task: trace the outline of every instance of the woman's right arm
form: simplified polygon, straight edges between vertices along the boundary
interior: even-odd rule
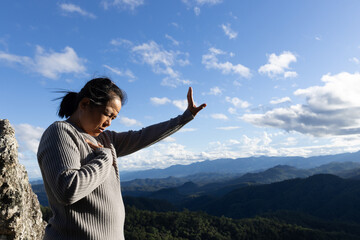
[[[89,194],[102,183],[106,178],[111,170],[112,164],[112,157],[111,150],[107,148],[96,148],[93,158],[89,160],[86,164],[81,165],[81,156],[80,151],[87,151],[86,146],[74,132],[72,128],[67,123],[61,122],[57,122],[49,127],[44,134],[39,145],[38,156],[39,163],[44,179],[50,187],[53,194],[57,201],[65,205],[71,204],[81,199]]]

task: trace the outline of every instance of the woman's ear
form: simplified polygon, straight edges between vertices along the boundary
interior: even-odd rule
[[[79,103],[79,107],[81,110],[85,110],[90,104],[90,99],[86,97],[84,97]]]

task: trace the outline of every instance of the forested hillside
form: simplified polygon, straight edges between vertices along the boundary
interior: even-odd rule
[[[133,190],[133,194],[127,195],[124,191],[124,201],[127,210],[125,230],[127,239],[360,239],[360,180],[356,179],[358,169],[349,169],[353,163],[339,164],[333,163],[316,168],[307,170],[284,166],[277,166],[262,172],[246,174],[240,177],[202,185],[191,182],[185,183],[179,186],[150,191],[161,185],[166,186],[166,180],[144,180],[131,182],[128,187]],[[42,185],[32,186],[41,203],[47,204],[46,196]],[[317,174],[309,177],[305,176],[319,171],[328,172],[338,171],[339,175],[350,176],[351,178],[346,179],[330,174]],[[43,207],[44,218],[48,219],[51,215],[49,208]],[[170,184],[174,184],[178,180],[170,178]],[[146,182],[150,184],[147,189]]]

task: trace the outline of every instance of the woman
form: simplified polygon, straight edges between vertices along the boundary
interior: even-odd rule
[[[46,228],[44,239],[72,239],[81,240],[96,239],[107,240],[124,239],[124,226],[125,212],[121,194],[120,181],[117,165],[117,158],[134,152],[150,145],[168,136],[178,130],[193,118],[207,104],[203,104],[198,107],[194,105],[191,87],[188,92],[188,108],[183,114],[168,121],[150,126],[138,131],[123,132],[119,133],[105,130],[117,116],[126,100],[126,94],[120,89],[108,78],[97,78],[88,82],[79,93],[69,92],[62,98],[58,115],[68,120],[54,122],[44,133],[40,142],[37,156],[49,202],[53,215]]]

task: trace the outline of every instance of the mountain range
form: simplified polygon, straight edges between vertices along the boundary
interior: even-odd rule
[[[264,156],[243,158],[231,159],[227,159],[207,160],[186,165],[174,165],[164,169],[152,169],[140,171],[128,172],[120,172],[121,181],[128,181],[136,179],[149,179],[173,177],[183,177],[191,175],[195,175],[200,173],[227,174],[236,174],[238,175],[253,172],[258,172],[279,165],[286,165],[298,168],[305,169],[315,168],[328,163],[335,162],[341,163],[344,162],[355,162],[360,163],[360,152],[338,154],[334,155],[316,156],[306,158],[302,157],[274,157]]]

